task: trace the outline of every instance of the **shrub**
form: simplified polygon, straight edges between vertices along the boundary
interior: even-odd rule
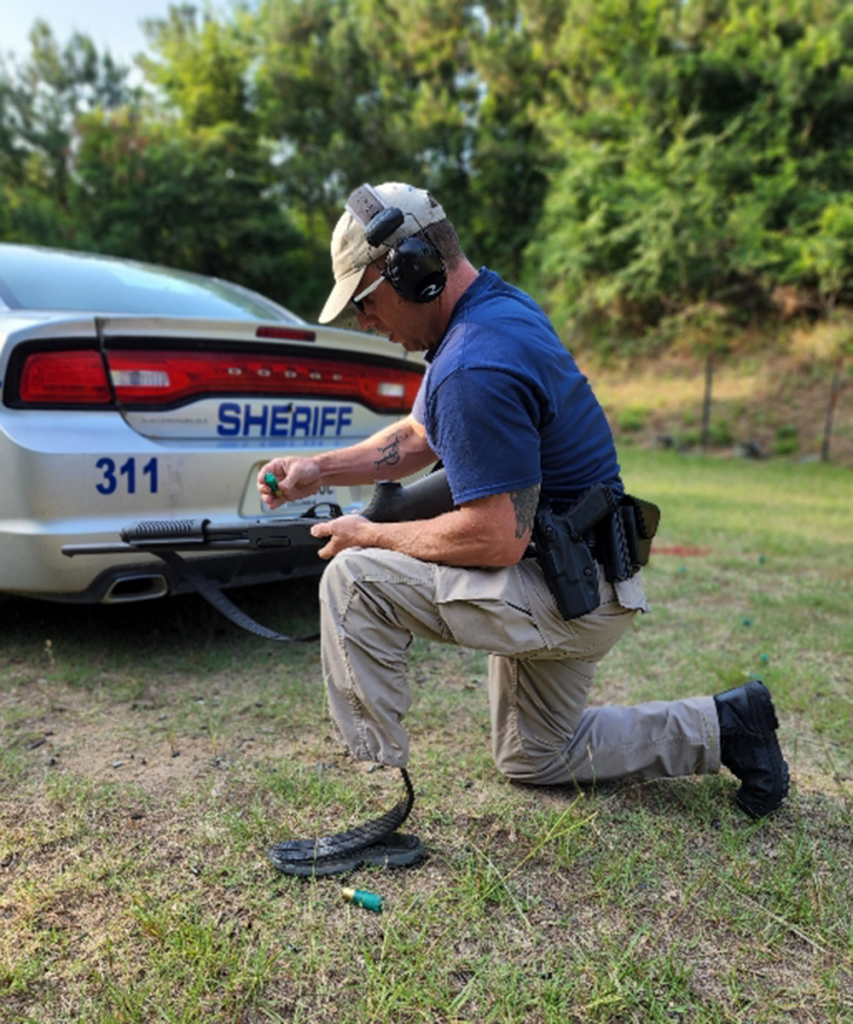
[[[795,454],[799,448],[799,435],[797,427],[791,424],[786,424],[779,427],[776,432],[774,442],[774,450],[776,454],[781,456]]]
[[[725,446],[733,443],[734,437],[730,423],[725,420],[719,420],[711,423],[709,427],[709,434],[708,439],[711,446]]]
[[[647,409],[643,407],[628,407],[620,413],[617,422],[620,429],[626,432],[637,432],[643,429],[647,424],[649,413]]]

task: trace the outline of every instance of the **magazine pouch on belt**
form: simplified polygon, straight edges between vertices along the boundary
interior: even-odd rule
[[[631,569],[629,576],[648,563],[650,555],[652,540],[656,533],[660,519],[660,509],[652,503],[628,494],[618,498],[621,524],[625,535],[628,563]]]
[[[656,531],[660,517],[659,509],[653,504],[629,495],[621,495],[615,498],[616,508],[614,515],[604,517],[596,523],[590,538],[596,559],[602,564],[606,580],[612,583],[629,579],[642,566],[648,563],[652,539]]]

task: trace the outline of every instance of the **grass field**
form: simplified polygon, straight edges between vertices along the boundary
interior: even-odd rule
[[[0,610],[0,1022],[17,1022],[235,1022],[819,1022],[853,1022],[853,477],[848,469],[773,460],[749,463],[627,448],[622,459],[628,489],[661,505],[664,516],[646,583],[653,610],[601,665],[595,704],[716,692],[758,673],[774,692],[793,791],[780,813],[756,824],[732,804],[737,782],[731,775],[593,787],[536,789],[505,783],[490,762],[484,655],[420,642],[413,646],[412,774],[418,798],[408,826],[426,842],[429,857],[417,868],[307,881],[282,877],[265,861],[265,847],[285,837],[333,832],[388,808],[402,792],[398,773],[353,764],[330,738],[315,642],[278,646],[239,632],[196,598],[89,609],[6,600]],[[301,582],[279,592],[237,594],[241,607],[288,634],[316,629],[316,584]],[[341,884],[374,890],[386,900],[381,916],[342,901]]]

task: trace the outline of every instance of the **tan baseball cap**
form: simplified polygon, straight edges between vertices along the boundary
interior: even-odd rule
[[[429,192],[400,182],[388,182],[377,186],[363,185],[352,193],[332,235],[331,246],[332,267],[335,278],[335,284],[319,317],[319,323],[329,323],[343,311],[355,292],[367,266],[384,255],[396,244],[431,224],[446,219],[445,212]],[[366,228],[372,218],[386,208],[398,208],[404,216],[402,225],[379,245],[370,247],[366,238]]]

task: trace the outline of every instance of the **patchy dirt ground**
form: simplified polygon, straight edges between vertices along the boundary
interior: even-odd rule
[[[853,1004],[853,985],[832,903],[853,852],[849,819],[838,812],[838,781],[813,769],[802,770],[804,744],[820,742],[788,715],[783,740],[793,748],[796,794],[761,832],[734,809],[732,776],[598,787],[595,793],[505,785],[496,777],[489,754],[487,698],[482,663],[455,649],[441,648],[442,658],[420,649],[412,667],[417,704],[410,719],[418,752],[414,828],[428,847],[425,862],[406,872],[356,872],[353,879],[286,880],[271,868],[264,851],[271,840],[337,830],[387,808],[401,795],[399,773],[361,765],[359,780],[327,729],[319,673],[298,673],[305,700],[278,706],[261,670],[183,675],[142,684],[104,673],[84,686],[41,679],[23,661],[0,696],[1,743],[19,769],[17,784],[0,803],[0,1018],[62,1024],[68,1021],[218,1020],[250,1024],[290,1018],[324,1022],[504,1019],[533,1024],[549,1019],[588,1022],[661,1020],[654,1006],[714,1007],[721,1019],[775,1019],[832,1024]],[[341,883],[375,889],[387,900],[383,916],[359,914],[340,899]],[[595,703],[632,699],[625,672],[616,666],[602,670]],[[781,897],[794,878],[810,903],[796,918]],[[531,994],[512,1012],[497,1004],[521,990]],[[785,1017],[754,1015],[758,1005],[785,1006]],[[562,1000],[560,1018],[540,1014],[546,1000]]]
[[[210,707],[215,711],[221,700],[215,693],[194,697],[206,687],[189,683],[159,685],[148,697],[133,699],[116,698],[106,682],[94,690],[39,680],[0,694],[0,709],[26,709],[26,715],[7,728],[18,736],[34,766],[71,773],[97,781],[134,782],[144,792],[162,797],[165,788],[177,787],[260,752],[269,757],[288,757],[301,743],[258,721],[264,703],[250,692],[232,715],[246,720],[246,729],[227,727],[227,736],[217,736],[198,714],[195,723],[186,716]],[[228,693],[229,710],[234,704],[234,693]]]
[[[13,720],[6,727],[5,742],[21,749],[31,771],[65,773],[97,783],[118,782],[159,801],[191,788],[199,779],[212,778],[231,767],[264,759],[274,763],[292,758],[321,767],[347,757],[337,743],[320,708],[314,726],[294,729],[266,723],[263,695],[226,679],[205,696],[195,696],[202,688],[189,682],[160,685],[146,697],[129,699],[114,696],[107,685],[92,690],[38,680],[0,694],[0,712]],[[799,716],[787,716],[781,730],[796,781],[804,792],[838,794],[838,783],[852,781],[846,763],[840,776],[823,755],[827,743]],[[443,688],[464,694],[469,702],[465,717],[478,727],[480,745],[487,747],[487,697],[483,683],[451,675],[442,681]],[[416,743],[423,748],[459,746],[460,753],[473,739],[457,719],[451,725],[415,727]],[[591,703],[595,705],[629,703],[634,699],[623,675],[609,676],[605,669],[599,677]],[[373,771],[373,766],[349,762],[347,770]],[[226,720],[218,730],[207,723],[222,713]],[[25,713],[16,719],[16,708]]]

